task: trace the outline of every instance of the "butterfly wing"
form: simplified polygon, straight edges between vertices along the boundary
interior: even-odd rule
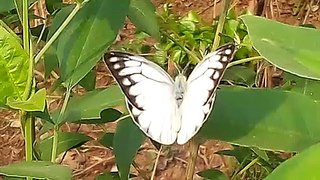
[[[212,108],[215,99],[216,89],[226,69],[227,65],[233,58],[236,48],[234,44],[228,44],[221,47],[215,51],[205,56],[203,61],[198,64],[192,72],[188,78],[187,83],[186,90],[183,96],[183,100],[180,107],[181,115],[181,128],[178,134],[177,141],[178,144],[184,144],[190,139],[198,132],[202,125],[206,120]]]
[[[117,52],[110,52],[105,57],[105,62],[108,68],[118,83],[126,97],[127,101],[127,105],[134,121],[145,134],[154,140],[162,144],[173,144],[177,137],[177,133],[180,128],[180,115],[178,112],[178,107],[174,95],[174,84],[172,79],[164,70],[154,63],[145,59],[145,58],[127,53]]]

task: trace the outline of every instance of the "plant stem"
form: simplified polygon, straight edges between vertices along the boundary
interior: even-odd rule
[[[227,67],[229,68],[230,67],[240,64],[248,62],[255,60],[258,60],[264,58],[261,56],[255,56],[257,57],[252,57],[243,59],[229,63]]]
[[[258,156],[257,158],[256,158],[253,160],[242,169],[238,174],[240,175],[244,173],[246,171],[257,162],[258,162],[259,158]]]
[[[190,140],[189,152],[190,150],[190,156],[188,162],[186,173],[186,179],[189,180],[193,180],[194,171],[197,157],[198,153],[198,150],[200,145],[197,140],[197,137],[196,139],[195,137]]]
[[[56,125],[54,126],[53,133],[53,142],[51,156],[51,162],[55,162],[56,156],[57,156],[58,140],[59,125],[57,125],[61,123],[63,117],[69,100],[71,93],[71,89],[69,88],[67,88],[66,94],[64,98],[64,101],[60,112],[56,123],[58,124]]]
[[[228,11],[229,8],[231,3],[232,3],[232,0],[225,0],[224,3],[224,8],[219,18],[218,24],[215,35],[214,40],[211,51],[213,51],[218,48],[218,47],[220,43],[220,39],[221,39],[220,35],[222,32],[224,27],[225,21]]]
[[[25,123],[23,127],[24,127],[24,133],[25,147],[26,161],[32,161],[33,159],[33,151],[34,133],[34,121],[31,115],[31,113],[28,113],[24,111],[22,112],[21,113],[22,117],[21,118]]]
[[[36,56],[35,59],[35,63],[39,63],[38,62],[43,55],[49,48],[54,42],[65,28],[70,22],[80,9],[82,6],[82,4],[81,3],[77,3],[75,7],[66,19],[62,24],[52,36],[49,40]]]

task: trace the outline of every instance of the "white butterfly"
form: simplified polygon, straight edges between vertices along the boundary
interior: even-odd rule
[[[140,56],[119,52],[111,52],[105,55],[105,62],[108,68],[118,83],[126,97],[127,106],[134,121],[145,134],[154,140],[162,144],[169,145],[177,141],[178,144],[184,144],[196,134],[206,120],[213,106],[216,93],[216,89],[226,69],[227,65],[233,58],[236,48],[234,44],[228,44],[221,47],[214,52],[210,53],[204,57],[203,61],[196,66],[188,78],[180,74],[173,80],[163,69],[156,64]]]

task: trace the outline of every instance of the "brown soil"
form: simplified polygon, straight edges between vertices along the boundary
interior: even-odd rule
[[[82,125],[79,129],[79,125],[70,124],[63,127],[64,131],[77,131],[82,132],[88,135],[94,139],[79,148],[69,151],[62,160],[62,164],[67,165],[73,169],[74,175],[74,179],[84,179],[88,180],[93,179],[99,174],[105,172],[116,171],[116,166],[114,156],[112,151],[102,146],[96,141],[104,132],[103,128],[99,126],[89,125]],[[17,112],[5,110],[0,110],[0,165],[6,165],[24,159],[24,143],[20,128]],[[279,21],[294,25],[302,24],[303,22],[313,24],[320,29],[320,20],[318,3],[311,6],[306,2],[304,7],[297,16],[293,16],[294,3],[287,0],[279,0],[277,1],[272,1],[272,8],[268,5],[264,12],[268,18],[275,19]],[[184,179],[187,162],[189,156],[188,149],[188,145],[180,146],[175,145],[170,148],[172,149],[162,152],[158,166],[156,175],[156,179]],[[216,141],[209,141],[201,145],[198,155],[196,166],[196,172],[211,168],[218,168],[222,170],[227,174],[232,173],[235,164],[233,159],[215,154],[218,150],[231,148],[227,143]],[[193,10],[199,13],[204,20],[210,21],[218,15],[221,8],[221,2],[218,0],[218,4],[214,6],[212,0],[183,0],[181,1],[172,1],[174,12],[180,15],[185,15],[188,11]],[[150,177],[157,151],[147,140],[141,148],[135,160],[136,166],[138,167],[140,176],[136,179],[141,179]],[[107,74],[105,68],[99,67],[97,79],[97,86],[102,87],[110,83],[111,79]],[[236,5],[237,12],[240,12],[245,9],[256,10],[256,3],[252,0],[239,0]],[[121,40],[125,40],[132,37],[135,28],[129,24],[123,31],[121,35]],[[153,0],[155,6],[159,8],[164,4],[165,0]],[[59,100],[51,103],[51,108],[57,107]],[[114,129],[115,123],[104,127],[110,129]],[[137,174],[136,169],[132,168],[132,173]],[[194,179],[202,179],[196,175]]]

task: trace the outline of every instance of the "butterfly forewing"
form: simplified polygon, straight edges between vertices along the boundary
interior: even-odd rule
[[[174,93],[174,88],[173,81],[167,73],[157,65],[149,61],[142,57],[120,52],[110,52],[105,57],[105,61],[108,68],[116,80],[127,98],[127,104],[135,123],[137,124],[144,133],[153,139],[163,144],[171,144],[175,142],[178,130],[180,129],[180,119]]]
[[[181,113],[181,128],[178,134],[177,141],[178,144],[184,144],[190,139],[198,132],[202,125],[206,120],[212,108],[214,101],[217,87],[225,71],[228,64],[233,58],[236,47],[232,44],[228,44],[209,54],[204,57],[203,61],[198,64],[194,69],[190,75],[187,81],[187,86],[180,109]]]

